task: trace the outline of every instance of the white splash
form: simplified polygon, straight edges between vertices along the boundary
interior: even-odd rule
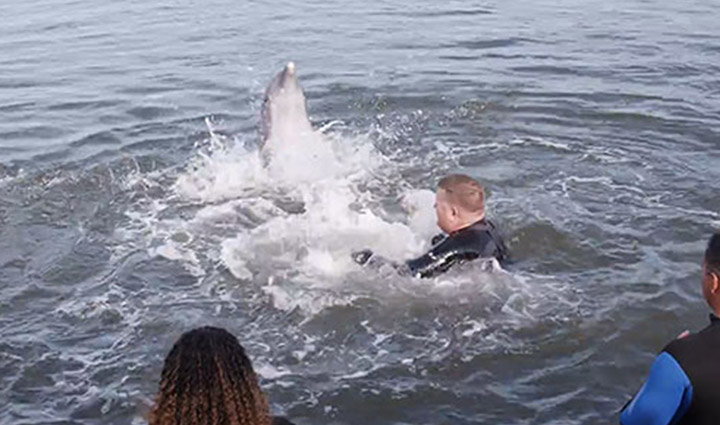
[[[145,215],[139,212],[129,213],[129,217],[144,229],[149,255],[181,262],[186,269],[199,278],[207,274],[208,268],[221,265],[241,282],[266,282],[263,292],[271,298],[276,308],[287,310],[298,308],[311,314],[331,305],[346,305],[356,297],[352,292],[342,290],[349,273],[368,273],[353,262],[350,254],[356,250],[368,248],[388,258],[400,261],[418,254],[427,247],[429,239],[437,231],[433,208],[434,194],[427,190],[402,190],[406,186],[399,177],[397,166],[378,152],[368,136],[347,136],[314,132],[311,137],[298,132],[296,140],[277,142],[271,157],[256,147],[249,147],[241,140],[220,135],[208,120],[209,138],[198,147],[197,155],[177,178],[170,194],[164,200],[150,202]]]

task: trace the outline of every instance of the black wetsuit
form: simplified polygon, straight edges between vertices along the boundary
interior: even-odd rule
[[[620,418],[621,425],[663,424],[682,425],[714,425],[720,423],[720,319],[711,314],[709,326],[699,332],[670,342],[656,358],[645,383],[637,394],[623,409]]]
[[[507,250],[502,239],[493,223],[488,220],[483,219],[467,227],[442,238],[437,237],[433,238],[433,247],[425,254],[417,258],[407,261],[405,265],[413,276],[427,278],[445,272],[454,265],[479,258],[496,258],[500,263],[507,257]]]
[[[446,236],[441,234],[433,238],[433,246],[428,252],[417,258],[409,260],[402,264],[393,263],[381,257],[373,255],[371,251],[367,250],[352,254],[355,261],[362,265],[378,268],[384,264],[390,264],[397,269],[400,274],[409,274],[416,277],[429,278],[445,272],[454,265],[479,258],[494,258],[501,262],[507,258],[507,250],[501,237],[496,228],[489,220],[483,219],[465,228]]]

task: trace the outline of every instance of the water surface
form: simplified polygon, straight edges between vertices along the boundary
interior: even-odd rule
[[[180,333],[205,323],[226,327],[238,337],[252,356],[274,410],[301,424],[429,423],[602,424],[615,421],[618,410],[643,381],[655,352],[683,330],[703,327],[707,317],[699,286],[701,254],[710,232],[720,224],[717,184],[720,53],[719,13],[713,2],[608,1],[412,2],[395,0],[371,5],[340,2],[126,1],[30,0],[0,4],[0,198],[0,422],[11,424],[141,424],[152,400],[164,357]],[[515,260],[504,273],[471,266],[431,282],[361,271],[348,261],[347,251],[367,245],[399,260],[422,250],[433,233],[431,193],[437,179],[451,170],[472,174],[487,184],[491,214],[505,231]],[[334,122],[322,143],[291,150],[281,166],[266,168],[256,149],[259,107],[266,82],[290,59],[296,62],[316,128]]]

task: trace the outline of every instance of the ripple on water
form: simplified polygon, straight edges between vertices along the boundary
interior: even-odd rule
[[[304,423],[605,423],[639,385],[656,351],[683,329],[702,327],[704,306],[697,285],[704,235],[718,225],[716,148],[717,16],[708,4],[690,1],[658,5],[599,3],[580,8],[561,3],[470,5],[452,0],[441,4],[405,4],[399,1],[349,6],[335,0],[273,6],[214,0],[199,8],[176,2],[116,2],[83,9],[83,2],[56,2],[66,13],[48,13],[43,1],[3,2],[4,15],[18,17],[0,28],[0,116],[0,331],[0,418],[21,423],[141,423],[154,394],[164,356],[181,332],[204,323],[224,326],[240,338],[258,369],[274,410]],[[355,268],[344,251],[371,244],[397,260],[422,250],[433,230],[431,190],[442,173],[469,172],[487,184],[490,212],[507,233],[514,258],[504,273],[471,266],[437,280],[419,281]],[[254,154],[258,111],[268,74],[290,58],[298,63],[315,123],[344,122],[329,129],[339,162],[307,148],[302,163],[284,173],[268,173],[262,158]],[[221,129],[209,137],[203,119],[216,115]]]

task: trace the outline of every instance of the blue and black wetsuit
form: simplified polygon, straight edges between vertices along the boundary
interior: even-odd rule
[[[700,332],[675,340],[667,345],[655,359],[646,382],[635,396],[625,407],[620,416],[620,424],[625,425],[713,425],[720,424],[720,319],[711,314],[711,324]]]
[[[495,226],[489,220],[483,219],[465,228],[446,236],[441,234],[433,238],[433,246],[428,252],[417,258],[409,260],[401,264],[394,263],[381,257],[375,255],[369,250],[362,251],[352,254],[355,261],[362,265],[378,268],[385,264],[390,264],[401,274],[425,278],[433,277],[448,270],[453,266],[461,263],[479,258],[495,258],[501,262],[507,258],[507,250],[503,241]]]

